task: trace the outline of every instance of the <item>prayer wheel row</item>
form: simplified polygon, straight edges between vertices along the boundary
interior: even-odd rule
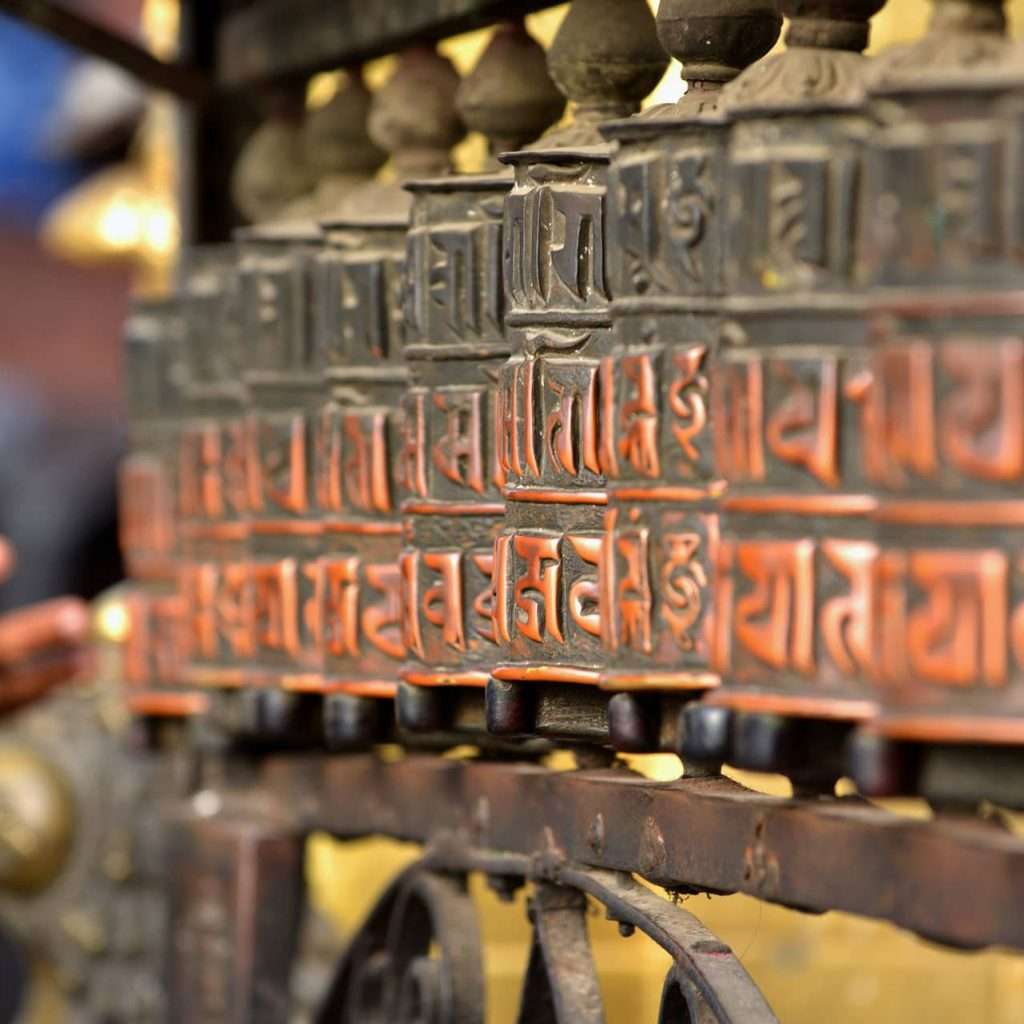
[[[407,189],[363,184],[315,222],[258,224],[229,248],[196,259],[175,302],[145,315],[184,324],[186,380],[162,417],[180,430],[178,465],[163,489],[179,494],[165,559],[178,559],[181,674],[151,678],[153,691],[234,693],[235,727],[269,741],[366,745],[398,736],[544,737],[681,753],[686,763],[771,768],[817,789],[848,773],[871,793],[920,789],[938,764],[1014,758],[1024,739],[1024,589],[1019,489],[1024,475],[1021,203],[1012,186],[1023,149],[1024,59],[1007,40],[1001,3],[935,0],[932,28],[919,42],[867,59],[868,24],[882,0],[790,2],[786,49],[771,53],[781,20],[768,0],[731,0],[713,6],[662,0],[656,26],[642,1],[575,0],[548,57],[548,69],[576,116],[526,145],[560,110],[535,72],[540,53],[519,26],[504,26],[462,90],[465,117],[487,130],[505,168],[470,176],[440,174],[453,141],[453,72],[432,51],[412,50],[371,107],[370,128],[393,155]],[[665,50],[680,58],[689,89],[678,103],[633,114],[665,69]],[[969,793],[1020,799],[1013,784],[984,773]],[[171,595],[165,571],[156,585],[132,560],[142,591]],[[140,409],[134,466],[154,444]],[[136,483],[125,503],[140,522]]]

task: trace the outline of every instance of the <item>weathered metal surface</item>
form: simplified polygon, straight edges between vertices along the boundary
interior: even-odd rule
[[[261,783],[307,825],[325,828],[342,838],[381,834],[464,852],[467,866],[473,866],[473,850],[494,851],[488,870],[498,873],[501,854],[519,871],[528,857],[541,875],[558,879],[561,865],[583,864],[618,871],[634,871],[657,883],[690,891],[743,892],[766,900],[815,911],[834,909],[887,920],[940,942],[967,948],[996,944],[1024,950],[1024,923],[1004,910],[1024,897],[1024,842],[991,821],[953,816],[928,822],[903,818],[855,798],[792,801],[756,794],[720,776],[656,784],[621,769],[557,774],[537,765],[443,760],[419,754],[388,764],[368,755],[322,760],[310,757],[271,760],[265,767]]]
[[[184,619],[185,662],[182,681],[198,689],[236,687],[243,683],[243,664],[253,656],[253,592],[248,557],[248,449],[245,420],[247,396],[241,378],[242,361],[239,288],[236,249],[226,246],[192,250],[182,276],[180,291],[185,323],[185,352],[184,411],[178,440],[176,521],[181,539],[179,577]]]
[[[392,697],[397,686],[397,672],[404,652],[400,621],[398,553],[402,541],[396,481],[398,436],[397,409],[408,376],[403,363],[404,329],[400,316],[405,254],[405,218],[397,216],[391,224],[384,218],[329,221],[326,249],[318,256],[314,294],[321,323],[319,341],[326,371],[327,394],[318,414],[316,450],[316,488],[323,517],[324,537],[320,548],[323,586],[319,613],[323,626],[325,690],[367,697]]]
[[[408,659],[401,672],[405,683],[398,709],[399,723],[411,729],[451,727],[455,710],[445,695],[412,688],[456,687],[483,690],[498,654],[492,604],[493,545],[505,512],[501,487],[506,482],[497,447],[496,382],[510,351],[504,324],[505,302],[502,269],[504,200],[513,183],[510,171],[408,183],[413,199],[408,238],[406,311],[409,335],[405,354],[412,382],[403,400],[403,443],[400,457],[406,537],[402,558],[403,613]],[[500,29],[455,97],[495,149],[499,139],[521,144],[548,126],[564,105],[543,68],[543,52],[519,24]]]
[[[356,0],[342,0],[327,7],[319,0],[263,0],[226,17],[221,27],[219,40],[218,79],[231,88],[277,77],[303,75],[344,66],[391,53],[414,44],[440,40],[448,36],[551,6],[550,0],[394,0],[369,7]]]
[[[874,381],[871,402],[875,428],[865,460],[878,505],[878,675],[883,711],[874,728],[895,739],[931,742],[1018,744],[1024,739],[1024,663],[1019,638],[1024,592],[1019,566],[1024,536],[1019,495],[1024,468],[1018,420],[1024,376],[1019,204],[1009,184],[1021,141],[1022,64],[1007,42],[1001,4],[968,3],[956,8],[937,4],[930,32],[914,44],[879,56],[869,95],[878,126],[865,145],[862,276],[868,287]]]
[[[726,313],[712,381],[717,467],[726,483],[716,598],[715,660],[724,685],[710,700],[740,710],[828,720],[860,721],[874,713],[870,681],[873,566],[877,555],[869,514],[874,506],[865,477],[867,360],[866,323],[853,275],[857,240],[850,228],[858,202],[859,152],[870,125],[860,109],[868,63],[859,53],[867,41],[867,22],[882,4],[877,0],[838,6],[825,2],[781,5],[791,17],[787,50],[757,62],[723,90],[721,108],[730,124],[723,212],[727,222],[725,270]],[[828,744],[807,744],[806,757],[823,761]],[[734,748],[732,759],[753,765],[753,758]]]
[[[296,948],[303,902],[303,838],[294,831],[264,819],[258,806],[206,820],[185,803],[168,821],[169,892],[170,990],[167,1019],[190,1024],[216,1021],[220,1024],[278,1024],[287,1020],[290,1003],[289,977]]]
[[[432,1021],[447,1024],[484,1024],[484,985],[480,935],[473,903],[466,890],[466,877],[430,871],[416,864],[396,879],[368,916],[341,961],[317,1018],[323,1024],[358,1024],[365,1021],[409,1022]]]
[[[124,676],[129,689],[128,700],[136,714],[177,717],[201,711],[203,700],[181,689],[185,652],[184,618],[186,605],[178,586],[181,548],[177,517],[178,499],[177,445],[183,418],[183,322],[180,304],[170,300],[136,304],[125,328],[125,355],[128,406],[131,416],[130,452],[121,466],[119,481],[120,541],[130,579],[124,596],[128,621]]]
[[[603,134],[620,145],[612,161],[609,191],[609,271],[616,345],[601,367],[609,501],[602,577],[603,637],[608,663],[601,677],[601,686],[622,691],[671,691],[694,695],[719,685],[712,663],[711,628],[719,529],[718,501],[724,487],[712,453],[711,367],[721,323],[728,198],[724,190],[727,132],[717,106],[723,84],[772,46],[780,21],[773,4],[756,2],[721,4],[716,16],[697,18],[684,5],[663,3],[658,13],[659,38],[682,63],[689,87],[678,104],[663,105],[643,115],[604,126]],[[611,738],[621,748],[657,745],[658,721],[628,729],[644,712],[644,701],[622,696],[612,706]],[[733,30],[742,21],[744,34]]]
[[[598,575],[603,543],[607,468],[602,459],[602,430],[606,428],[599,390],[600,361],[609,354],[612,343],[606,251],[607,174],[611,151],[595,127],[602,118],[633,112],[664,70],[665,62],[655,36],[653,18],[644,3],[605,3],[586,0],[573,4],[549,54],[549,68],[559,87],[574,104],[575,121],[544,136],[533,147],[501,156],[515,170],[515,183],[505,203],[503,233],[507,335],[514,354],[502,369],[498,383],[498,451],[506,504],[504,525],[494,547],[494,627],[502,654],[488,687],[488,729],[508,734],[534,731],[538,722],[529,688],[597,683],[603,659]]]
[[[321,242],[320,232],[312,225],[286,225],[252,229],[242,240],[241,275],[243,348],[242,377],[248,391],[247,437],[248,527],[253,603],[253,653],[243,671],[246,684],[314,692],[322,688],[322,654],[319,631],[319,602],[322,591],[321,547],[322,529],[314,483],[313,423],[320,402],[322,355],[314,345],[313,318],[309,300],[312,266]]]

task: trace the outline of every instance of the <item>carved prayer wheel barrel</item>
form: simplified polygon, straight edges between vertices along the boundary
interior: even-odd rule
[[[514,353],[499,377],[499,465],[505,479],[506,519],[494,549],[494,622],[502,654],[487,691],[487,726],[498,734],[547,733],[601,740],[607,735],[604,699],[597,690],[603,659],[599,579],[607,496],[602,450],[601,360],[611,353],[612,341],[606,230],[607,179],[611,150],[595,127],[600,121],[631,113],[660,77],[667,63],[646,4],[575,0],[549,52],[549,68],[560,89],[576,104],[576,122],[543,137],[529,149],[504,154],[501,159],[513,167],[516,179],[505,204],[503,235],[507,334]],[[558,714],[559,705],[572,705],[573,715]]]
[[[312,264],[322,242],[320,230],[308,222],[251,227],[240,234],[240,280],[242,308],[242,378],[249,396],[247,420],[247,470],[249,551],[253,609],[253,655],[245,670],[246,687],[238,704],[223,706],[233,730],[276,742],[306,743],[319,736],[323,674],[320,613],[323,528],[314,485],[314,423],[322,402],[321,357],[314,343],[311,294]]]
[[[394,698],[403,651],[400,615],[398,558],[401,545],[401,524],[395,474],[399,441],[398,408],[408,375],[403,362],[404,330],[400,306],[404,274],[406,215],[399,211],[326,221],[327,245],[316,260],[316,294],[319,343],[327,387],[316,425],[316,499],[323,516],[320,571],[322,586],[319,615],[323,630],[323,684],[328,696],[325,724],[329,741],[336,747],[368,742],[381,736],[391,718],[391,708],[380,700]]]
[[[236,688],[245,682],[246,663],[252,656],[252,598],[248,564],[245,390],[240,377],[240,336],[237,255],[233,246],[194,249],[188,253],[180,284],[185,315],[186,409],[180,437],[178,465],[182,595],[186,629],[186,681],[195,687]]]
[[[1024,358],[1020,204],[1011,169],[1022,148],[1022,61],[1009,53],[1001,3],[935,3],[931,30],[915,44],[880,56],[871,89],[871,104],[880,123],[867,143],[863,207],[866,237],[862,269],[869,288],[874,373],[871,443],[864,456],[879,503],[878,635],[877,672],[882,714],[861,740],[855,770],[863,789],[878,792],[921,785],[926,793],[944,799],[988,797],[1021,806],[1020,760],[1009,745],[1024,741],[1024,574],[1024,511],[1019,498],[1024,472]],[[919,763],[907,747],[901,757],[878,738],[933,745]]]
[[[502,475],[495,443],[495,380],[509,353],[504,331],[501,277],[501,204],[511,182],[507,175],[453,177],[408,185],[414,197],[409,240],[409,344],[406,353],[413,381],[404,400],[404,440],[401,456],[407,536],[402,558],[403,611],[408,658],[401,672],[404,683],[398,721],[412,730],[453,727],[457,698],[432,692],[437,687],[482,690],[496,661],[497,648],[491,611],[493,542],[503,520]]]
[[[175,514],[177,442],[182,416],[183,353],[181,309],[177,300],[135,302],[126,324],[124,346],[128,412],[130,417],[129,452],[122,464],[119,483],[121,545],[129,578],[125,601],[128,623],[124,665],[128,704],[135,713],[148,717],[183,717],[202,710],[202,700],[182,689],[183,653],[183,603],[178,587],[178,534]]]
[[[689,88],[680,101],[604,127],[603,134],[620,145],[610,168],[608,261],[612,285],[615,349],[602,366],[602,407],[609,500],[603,586],[604,634],[608,662],[601,685],[621,692],[609,705],[610,734],[617,748],[640,750],[675,746],[679,700],[657,700],[667,693],[687,699],[719,684],[710,663],[715,557],[718,535],[718,501],[722,488],[713,463],[710,381],[712,355],[720,324],[723,287],[725,123],[715,110],[722,86],[772,46],[781,22],[773,4],[760,0],[718,5],[720,15],[699,18],[687,3],[662,1],[658,14],[659,37],[669,52],[682,61]]]
[[[854,223],[861,147],[870,127],[862,108],[868,21],[882,2],[821,2],[781,5],[791,17],[786,50],[756,63],[724,89],[720,107],[731,122],[724,209],[727,225],[725,273],[727,322],[722,326],[712,387],[717,466],[729,488],[722,501],[714,656],[723,685],[707,702],[734,712],[729,760],[744,767],[810,775],[827,788],[842,771],[843,742],[850,725],[874,714],[871,678],[872,584],[876,553],[869,513],[874,505],[864,467],[868,359],[863,301],[854,284]]]
[[[399,725],[412,730],[483,729],[483,690],[499,655],[492,608],[493,547],[505,512],[502,489],[506,479],[498,458],[496,407],[498,374],[511,352],[504,324],[505,302],[502,272],[502,204],[512,184],[512,173],[503,168],[490,174],[452,176],[408,183],[413,199],[408,241],[407,358],[412,382],[404,400],[404,441],[400,456],[407,541],[402,557],[403,611],[408,653],[398,707]],[[493,144],[521,144],[555,120],[565,104],[548,78],[541,49],[517,22],[500,27],[474,70],[461,85],[456,100],[470,127],[482,130]]]

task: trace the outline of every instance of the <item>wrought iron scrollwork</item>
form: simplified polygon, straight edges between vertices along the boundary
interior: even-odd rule
[[[588,933],[587,916],[591,899],[602,906],[626,937],[640,930],[671,956],[673,962],[663,987],[659,1024],[773,1024],[777,1018],[733,952],[687,911],[621,872],[522,862],[523,873],[537,871],[528,905],[533,932],[517,1019],[520,1024],[605,1024],[605,1011]],[[498,863],[507,871],[507,859],[464,849],[448,859],[437,849],[398,878],[375,906],[339,966],[318,1020],[320,1024],[482,1024],[484,1017],[484,986],[477,921],[465,874],[437,870],[442,861],[489,871]]]
[[[465,877],[438,873],[416,865],[398,878],[375,906],[341,962],[318,1019],[319,1024],[482,1024],[484,1017],[484,985],[480,952],[481,944],[474,906],[466,890]]]

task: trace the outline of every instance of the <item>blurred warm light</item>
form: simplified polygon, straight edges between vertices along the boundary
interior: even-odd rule
[[[48,212],[41,229],[43,244],[60,256],[74,262],[95,263],[113,259],[127,259],[138,263],[143,271],[142,290],[152,290],[173,258],[179,242],[179,226],[171,196],[153,188],[137,167],[122,165],[100,171],[55,204]]]
[[[331,71],[317,74],[312,77],[307,85],[306,100],[306,107],[311,110],[320,108],[329,103],[340,90],[347,79],[345,71]]]
[[[126,604],[121,600],[111,596],[100,601],[95,609],[93,626],[96,636],[102,641],[113,644],[123,644],[127,638],[130,623]]]

